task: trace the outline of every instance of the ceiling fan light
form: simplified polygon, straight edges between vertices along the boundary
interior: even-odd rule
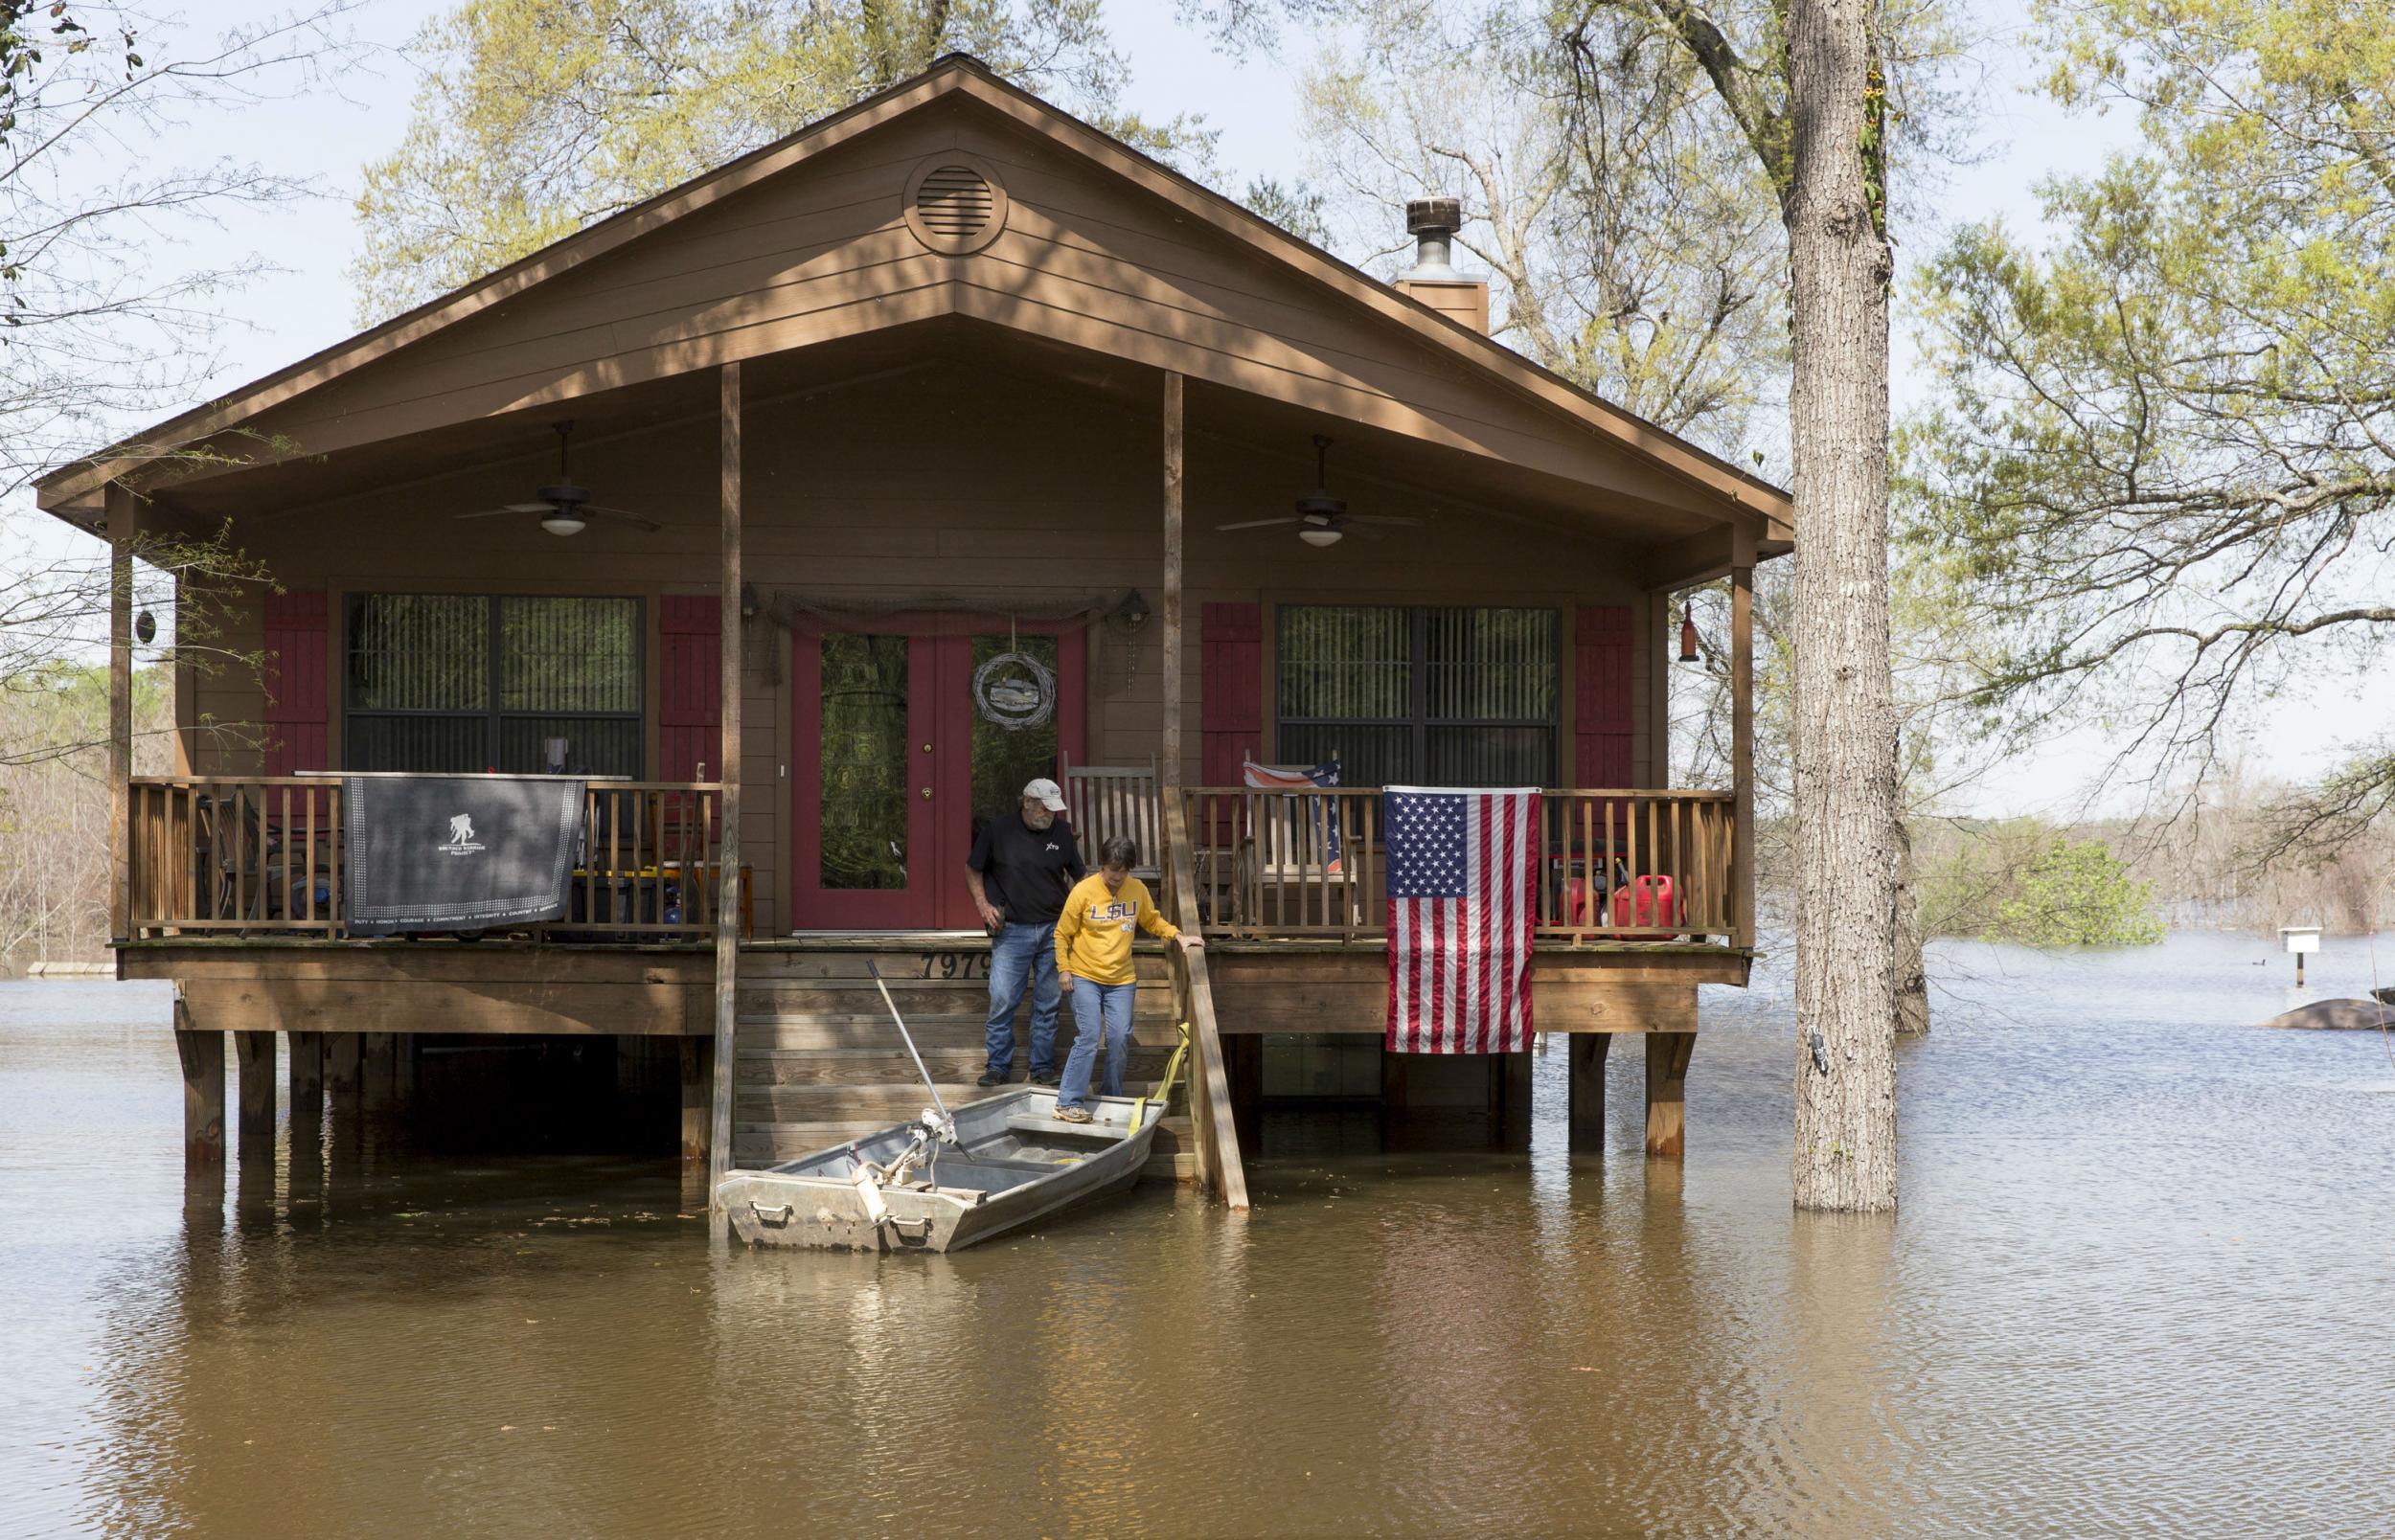
[[[555,536],[569,536],[582,532],[588,522],[578,510],[567,508],[555,508],[539,519],[540,527]]]
[[[1336,544],[1343,538],[1343,531],[1331,527],[1306,526],[1298,532],[1301,539],[1312,546],[1326,548]]]

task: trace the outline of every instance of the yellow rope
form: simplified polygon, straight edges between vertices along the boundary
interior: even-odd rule
[[[1169,1099],[1183,1065],[1189,1048],[1190,1029],[1188,1022],[1178,1024],[1178,1042],[1168,1063],[1166,1074],[1154,1092],[1138,1098],[1129,1125],[1129,1132],[1135,1134],[1143,1126],[1146,1106],[1152,1099],[1164,1111],[1169,1111]]]

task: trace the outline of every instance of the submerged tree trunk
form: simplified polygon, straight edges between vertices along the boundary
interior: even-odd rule
[[[1889,280],[1893,265],[1869,167],[1879,166],[1871,0],[1793,0],[1789,9],[1791,177],[1786,213],[1792,283],[1794,363],[1791,406],[1795,511],[1793,812],[1798,1032],[1793,1171],[1797,1207],[1862,1212],[1894,1208],[1897,1196],[1894,1037],[1897,1005],[1896,771],[1887,575]]]

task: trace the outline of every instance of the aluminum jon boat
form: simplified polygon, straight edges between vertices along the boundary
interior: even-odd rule
[[[957,1107],[952,1114],[927,1109],[921,1120],[764,1169],[731,1171],[717,1189],[734,1231],[747,1244],[859,1250],[947,1252],[973,1245],[1075,1205],[1127,1189],[1136,1183],[1166,1108],[1164,1098],[1092,1098],[1090,1123],[1058,1121],[1054,1090],[1028,1087]]]

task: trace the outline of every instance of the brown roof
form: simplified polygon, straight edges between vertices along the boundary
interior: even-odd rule
[[[198,442],[514,298],[558,276],[943,98],[962,94],[1111,171],[1267,257],[1448,351],[1547,414],[1559,413],[1725,505],[1761,515],[1764,552],[1785,548],[1791,537],[1791,501],[1787,491],[1631,414],[1396,290],[1214,192],[998,77],[969,56],[949,54],[917,76],[360,333],[38,479],[38,506],[60,514],[93,505],[107,481],[164,451]]]

